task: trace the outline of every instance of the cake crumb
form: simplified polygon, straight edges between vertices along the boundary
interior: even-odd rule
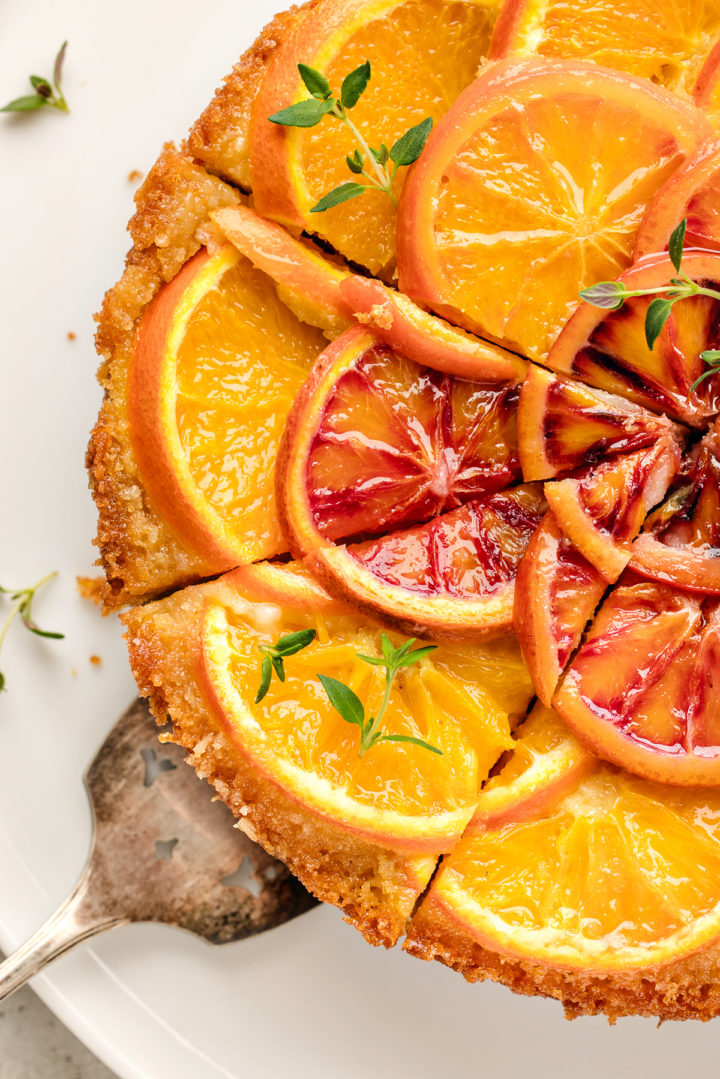
[[[99,575],[94,577],[76,576],[76,586],[81,597],[90,601],[99,606],[102,606],[102,591],[104,583],[104,577]]]
[[[89,656],[89,661],[92,665],[97,666],[101,665],[102,661],[101,656],[93,654]]]
[[[128,182],[133,183],[137,182],[143,178],[143,173],[137,169],[133,169],[128,173],[127,178]]]
[[[72,341],[76,340],[76,333],[72,331],[67,331],[67,340]]]

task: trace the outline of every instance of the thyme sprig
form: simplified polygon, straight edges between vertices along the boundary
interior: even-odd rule
[[[328,80],[322,73],[304,64],[297,64],[303,82],[311,97],[282,109],[269,117],[270,122],[282,126],[304,128],[316,126],[326,117],[341,123],[349,129],[355,139],[356,145],[351,155],[346,156],[346,164],[351,174],[363,177],[364,182],[349,180],[335,187],[320,199],[311,209],[312,213],[322,212],[374,189],[381,191],[390,199],[395,208],[399,204],[393,188],[393,181],[398,168],[409,166],[420,156],[432,128],[433,121],[430,116],[411,128],[388,148],[384,142],[378,147],[370,146],[349,114],[364,93],[371,78],[371,66],[367,60],[343,79],[339,96],[335,96]]]
[[[64,41],[55,58],[52,81],[40,76],[33,75],[29,76],[29,80],[34,90],[33,94],[24,95],[11,101],[1,108],[0,112],[26,112],[33,111],[46,107],[50,107],[66,113],[70,110],[61,88],[62,69],[66,53],[68,42]]]
[[[0,587],[0,593],[9,596],[13,606],[8,616],[0,629],[0,649],[1,649],[9,629],[15,618],[19,615],[25,628],[34,634],[45,638],[56,639],[64,639],[64,634],[41,629],[34,620],[32,613],[32,604],[36,593],[47,583],[57,575],[56,570],[41,579],[29,588],[17,590]],[[0,692],[5,688],[5,677],[0,671]]]
[[[652,351],[675,303],[694,296],[706,296],[720,301],[720,291],[699,285],[688,277],[681,268],[687,224],[687,219],[683,219],[671,234],[667,251],[677,276],[671,278],[667,284],[645,289],[628,289],[622,281],[603,281],[578,293],[582,299],[594,306],[610,310],[620,309],[628,298],[641,296],[655,296],[647,308],[645,320],[645,334],[648,347]],[[689,393],[693,392],[702,381],[716,373],[720,367],[720,350],[709,349],[700,353],[700,359],[710,366],[690,387]]]
[[[313,628],[293,632],[280,637],[275,645],[259,645],[260,650],[263,655],[261,667],[261,683],[255,699],[255,704],[260,703],[267,693],[270,687],[273,671],[281,682],[285,681],[284,659],[299,652],[310,644],[316,638],[316,632]]]
[[[386,635],[381,634],[382,656],[369,656],[357,652],[359,658],[370,665],[385,667],[385,689],[381,704],[375,716],[366,717],[363,703],[350,687],[336,679],[321,674],[317,674],[331,704],[346,722],[358,726],[360,733],[359,757],[363,756],[367,751],[380,742],[412,743],[441,756],[443,751],[421,739],[408,735],[383,733],[381,724],[389,703],[392,685],[396,675],[401,668],[409,667],[433,651],[436,646],[430,645],[412,649],[415,638],[410,639],[395,650]]]

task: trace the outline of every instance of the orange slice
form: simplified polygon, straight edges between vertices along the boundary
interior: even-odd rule
[[[545,495],[556,522],[563,533],[608,582],[614,582],[631,559],[632,542],[638,534],[648,512],[662,499],[680,464],[680,451],[674,439],[666,437],[651,447],[607,461],[602,464],[582,470],[574,476],[545,484]]]
[[[720,796],[714,792],[675,790],[648,782],[599,764],[589,773],[580,770],[573,787],[549,806],[542,801],[534,816],[493,822],[468,834],[444,861],[411,924],[405,949],[425,959],[437,958],[462,970],[470,981],[488,977],[527,991],[559,997],[573,1010],[588,1012],[608,1009],[613,1016],[645,1010],[681,1016],[702,1013],[702,1003],[682,994],[689,981],[706,983],[712,977],[700,963],[692,972],[677,962],[699,954],[720,936]],[[639,984],[640,973],[647,971],[649,984]]]
[[[700,358],[701,351],[716,347],[720,302],[708,297],[691,297],[673,306],[670,316],[652,350],[648,349],[645,334],[645,316],[651,297],[639,297],[628,300],[619,310],[608,312],[584,303],[567,323],[551,351],[547,361],[548,365],[559,372],[573,375],[598,387],[627,397],[642,405],[699,427],[720,410],[720,382],[715,375],[690,393],[691,385],[708,369]],[[676,273],[668,257],[657,254],[634,266],[619,278],[628,289],[649,288],[667,284]],[[717,287],[720,277],[720,255],[690,251],[683,257],[682,270],[693,280]]]
[[[616,275],[628,265],[638,226],[656,189],[710,131],[700,111],[650,83],[588,64],[547,61],[501,61],[486,70],[459,98],[431,135],[405,186],[398,219],[398,265],[401,289],[417,301],[469,330],[491,337],[533,358],[543,358],[578,301],[579,289]]]
[[[394,353],[367,331],[357,326],[341,335],[319,358],[295,403],[287,427],[278,474],[285,522],[293,550],[304,556],[333,541],[385,532],[426,520],[484,494],[500,490],[519,478],[515,420],[518,388],[516,384],[459,380],[419,365]]]
[[[516,732],[516,742],[512,751],[505,756],[503,766],[487,780],[480,794],[474,816],[465,832],[466,836],[511,820],[516,822],[538,814],[542,805],[551,805],[568,789],[577,785],[578,776],[593,769],[596,759],[581,745],[554,711],[538,702]]]
[[[370,329],[379,339],[402,355],[432,368],[465,378],[512,380],[524,377],[528,365],[515,355],[466,333],[418,307],[407,297],[376,280],[352,275],[341,284],[341,293],[357,320]]]
[[[423,525],[358,544],[336,546],[328,542],[308,556],[305,562],[332,593],[410,633],[422,633],[433,638],[456,637],[485,639],[511,631],[514,583],[519,561],[546,507],[540,486],[525,485],[470,502]]]
[[[685,248],[720,249],[720,140],[714,139],[703,144],[658,190],[650,203],[637,235],[634,253],[635,259],[666,250],[671,233],[683,219],[687,219]]]
[[[519,567],[516,581],[514,611],[514,626],[538,696],[545,705],[549,706],[565,666],[580,642],[584,629],[595,613],[606,588],[606,582],[600,573],[560,531],[552,515],[548,513],[532,538]]]
[[[688,472],[679,477],[667,501],[647,519],[644,530],[633,545],[631,567],[644,576],[692,591],[704,593],[720,593],[720,432],[717,421],[693,452],[693,459]]]
[[[211,218],[228,240],[260,270],[276,282],[280,299],[303,321],[319,327],[335,337],[352,322],[352,313],[341,292],[341,283],[351,276],[349,272],[326,258],[308,241],[297,240],[279,225],[260,217],[247,207],[240,205],[218,209],[211,214]]]
[[[720,706],[713,688],[718,676],[720,614],[716,603],[702,605],[700,599],[654,582],[634,582],[630,577],[608,596],[553,701],[557,710],[579,737],[600,756],[648,778],[679,785],[720,785]]]
[[[629,452],[651,444],[671,429],[671,423],[664,417],[659,417],[618,396],[605,393],[583,384],[560,377],[532,364],[522,385],[518,409],[518,446],[523,475],[526,480],[539,480],[552,478],[558,474],[600,462],[609,454]]]
[[[275,507],[273,464],[291,404],[324,340],[319,331],[303,324],[279,301],[272,282],[228,244],[212,255],[201,250],[149,305],[141,323],[129,371],[128,406],[131,439],[143,483],[155,510],[189,548],[204,558],[215,571],[286,550]]]
[[[571,60],[586,60],[644,77],[675,91],[690,92],[711,45],[720,35],[720,11],[712,4],[699,4],[693,0],[587,0],[520,0],[506,4],[495,28],[490,54],[493,59],[516,55],[530,55]]]
[[[254,103],[250,133],[252,188],[258,212],[293,228],[318,233],[346,257],[376,273],[391,263],[395,249],[395,213],[389,197],[375,189],[344,205],[318,214],[309,211],[329,190],[353,178],[344,160],[356,150],[356,138],[344,125],[327,119],[312,129],[279,128],[267,118],[284,107],[309,97],[296,68],[300,62],[322,71],[337,95],[344,76],[368,59],[372,73],[368,88],[352,111],[352,119],[370,146],[391,145],[408,129],[429,116],[438,119],[473,78],[486,53],[499,2],[493,0],[319,0],[276,48]],[[406,169],[396,173],[395,190],[400,193]]]
[[[466,651],[445,644],[393,680],[383,731],[421,738],[443,751],[441,756],[411,743],[379,743],[361,758],[357,728],[343,720],[329,702],[317,674],[339,679],[354,690],[370,716],[379,708],[385,687],[384,670],[363,662],[357,655],[382,656],[380,627],[341,605],[317,599],[317,585],[300,586],[294,573],[283,603],[277,569],[266,593],[262,574],[248,566],[227,578],[233,594],[219,602],[207,601],[201,632],[200,683],[224,729],[258,771],[306,809],[368,839],[421,853],[449,849],[473,813],[481,784],[500,753],[512,745],[507,705],[526,702],[528,693],[509,686],[504,698],[496,697],[497,684],[487,684],[482,669],[492,663],[502,666],[503,651],[497,646],[474,666]],[[254,703],[259,681],[259,645],[272,645],[281,635],[308,628],[316,630],[316,640],[285,661],[285,681],[274,678],[263,701]],[[502,647],[514,674],[518,666],[516,647],[510,642]]]

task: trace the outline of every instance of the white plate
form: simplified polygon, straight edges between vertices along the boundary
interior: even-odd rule
[[[29,73],[47,74],[60,41],[69,38],[65,85],[72,113],[0,119],[0,193],[3,227],[0,453],[0,584],[25,584],[56,568],[61,574],[36,604],[40,623],[67,632],[65,642],[40,642],[15,626],[1,656],[9,687],[0,701],[0,946],[10,951],[50,913],[72,886],[85,857],[90,823],[80,775],[109,727],[134,694],[116,621],[103,619],[75,593],[74,575],[92,572],[94,515],[83,468],[84,446],[99,403],[91,317],[106,287],[119,276],[133,189],[126,175],[135,168],[146,170],[167,138],[180,139],[232,63],[278,6],[277,0],[124,0],[120,5],[87,0],[5,0],[0,11],[0,98],[19,94]],[[330,909],[321,909],[253,940],[215,949],[179,931],[144,925],[115,932],[64,958],[34,984],[38,992],[77,1035],[123,1078],[200,1079],[240,1075],[332,1079],[497,1075],[561,1078],[690,1074],[718,1052],[718,1027],[631,1020],[611,1030],[601,1018],[566,1024],[558,1004],[516,997],[495,985],[471,986],[446,969],[371,948]],[[89,664],[92,653],[102,656],[102,667]]]

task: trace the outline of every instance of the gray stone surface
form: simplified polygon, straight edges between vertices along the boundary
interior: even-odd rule
[[[23,988],[0,1005],[0,1079],[116,1079],[115,1074],[110,1071],[74,1037],[29,988]]]

